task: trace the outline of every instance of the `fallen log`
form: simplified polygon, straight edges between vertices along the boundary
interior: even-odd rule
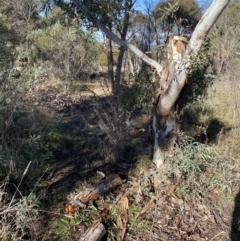
[[[87,188],[85,189],[78,194],[69,202],[65,205],[65,211],[67,214],[74,215],[76,209],[82,208],[86,208],[87,204],[94,201],[95,200],[101,195],[105,194],[109,192],[123,183],[126,182],[126,178],[122,178],[119,174],[111,174],[100,181],[93,186],[95,187]]]
[[[80,241],[100,241],[106,233],[106,229],[104,225],[100,222],[98,223],[96,223],[87,229],[87,230],[79,240]]]

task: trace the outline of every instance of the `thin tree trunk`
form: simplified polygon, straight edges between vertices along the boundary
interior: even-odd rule
[[[124,54],[126,49],[125,46],[121,46],[120,49],[117,62],[116,70],[115,87],[115,93],[118,93],[119,91],[120,86],[121,82],[121,72],[123,61]],[[132,7],[133,6],[132,1],[125,1],[125,14],[124,18],[123,27],[121,34],[121,39],[125,41],[126,39],[129,24],[130,16],[130,11]]]
[[[118,56],[118,58],[116,68],[116,75],[115,79],[114,92],[116,94],[118,93],[120,89],[121,79],[121,72],[123,60],[125,49],[125,47],[121,46],[120,49]]]
[[[132,75],[134,76],[134,69],[132,61],[131,56],[128,50],[127,55],[129,64],[129,68]]]
[[[114,78],[113,61],[113,57],[112,42],[110,38],[108,38],[107,41],[107,51],[108,67],[108,79],[111,84],[112,82],[112,91],[114,94],[115,87]]]

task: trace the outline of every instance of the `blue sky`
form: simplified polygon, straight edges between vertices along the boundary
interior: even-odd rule
[[[134,8],[139,10],[140,12],[142,8],[143,11],[146,2],[152,4],[150,5],[154,6],[161,0],[136,0],[136,2],[134,6]],[[208,4],[212,2],[212,0],[195,0],[198,2],[199,6],[202,6],[206,4],[207,2]],[[180,1],[182,0],[178,0]]]

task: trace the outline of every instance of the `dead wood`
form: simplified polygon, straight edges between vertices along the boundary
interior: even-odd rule
[[[100,222],[98,223],[97,223],[88,228],[87,230],[79,240],[80,241],[100,241],[102,238],[106,233],[106,229],[104,225]]]
[[[117,237],[117,241],[121,241],[124,240],[125,232],[126,234],[127,224],[127,220],[128,222],[127,215],[127,211],[129,206],[128,202],[128,198],[126,197],[122,197],[120,201],[120,209],[121,213],[117,218],[117,222],[116,220],[118,230]]]
[[[76,208],[86,208],[86,207],[89,202],[93,202],[95,200],[101,195],[106,194],[126,181],[127,180],[122,178],[117,174],[113,174],[106,177],[102,180],[95,184],[94,187],[88,188],[85,189],[78,194],[69,202],[65,205],[65,212],[71,215],[74,215]]]

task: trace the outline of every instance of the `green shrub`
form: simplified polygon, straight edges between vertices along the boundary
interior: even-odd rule
[[[231,193],[233,187],[237,180],[235,179],[233,174],[235,168],[230,161],[220,155],[217,150],[207,145],[196,142],[191,138],[180,133],[180,146],[176,147],[174,151],[175,155],[169,159],[170,166],[171,170],[168,171],[176,176],[178,185],[177,186],[177,191],[181,197],[188,197],[196,199],[208,199],[211,195],[211,191],[218,189],[224,192]]]
[[[13,195],[8,191],[12,189],[10,186],[13,186],[7,181],[0,183],[0,194],[1,192],[0,201],[0,238],[2,241],[19,240],[29,240],[29,230],[34,228],[34,224],[37,219],[38,215],[39,200],[33,192],[28,192],[28,195],[24,196],[23,195],[19,188],[21,186],[21,182],[25,176],[28,171],[29,164],[26,168],[22,174],[21,180],[18,185],[18,186],[14,188],[15,191]],[[37,237],[33,237],[34,239]]]
[[[120,96],[119,100],[119,104],[120,108],[126,109],[128,110],[132,110],[136,108],[142,108],[146,110],[151,111],[150,110],[152,106],[152,102],[154,95],[154,84],[152,79],[153,75],[153,74],[148,68],[146,69],[143,68],[140,72],[135,78],[135,82],[130,86],[125,87]]]

